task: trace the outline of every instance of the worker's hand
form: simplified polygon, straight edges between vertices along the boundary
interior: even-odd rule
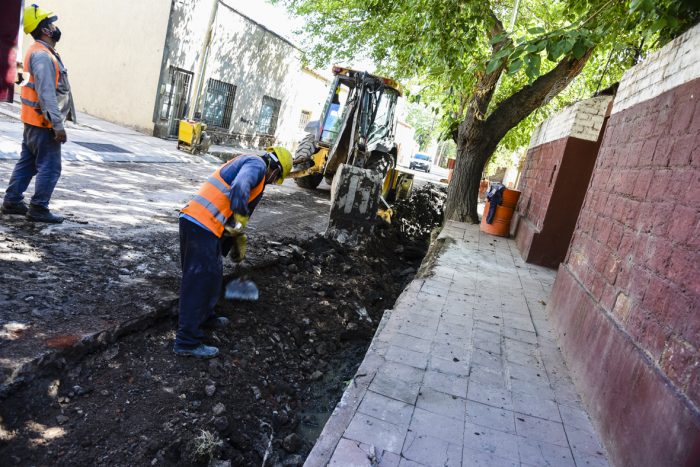
[[[54,138],[57,142],[62,143],[68,142],[67,141],[67,134],[65,130],[66,129],[57,130],[59,129],[54,129]]]
[[[231,260],[237,263],[241,262],[245,259],[247,247],[247,238],[245,234],[241,233],[233,238],[233,244],[229,253]]]

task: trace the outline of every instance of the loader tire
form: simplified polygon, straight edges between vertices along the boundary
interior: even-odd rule
[[[297,185],[302,188],[309,189],[316,189],[323,179],[323,173],[316,173],[312,174],[303,177],[295,178],[294,180]]]
[[[307,134],[301,141],[294,155],[294,161],[300,161],[309,159],[317,150],[315,143],[315,138],[313,134]],[[323,175],[320,171],[319,173],[314,173],[303,177],[295,178],[294,181],[299,187],[307,189],[316,189],[323,179]]]
[[[315,139],[314,135],[309,133],[302,139],[294,155],[294,161],[301,161],[306,160],[312,156],[317,150],[315,143]]]

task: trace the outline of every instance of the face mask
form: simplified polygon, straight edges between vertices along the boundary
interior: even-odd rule
[[[61,32],[59,28],[57,26],[51,33],[51,37],[53,41],[58,42],[60,42],[59,41],[61,37]]]
[[[61,37],[61,32],[59,28],[55,27],[54,29],[50,30],[43,29],[48,32],[48,36],[55,42],[58,43]]]

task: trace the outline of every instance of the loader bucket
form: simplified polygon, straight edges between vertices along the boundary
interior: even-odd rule
[[[331,187],[331,206],[329,224],[326,236],[344,243],[358,243],[361,238],[372,231],[377,217],[377,212],[380,206],[380,198],[382,191],[383,180],[380,172],[343,164],[338,169],[333,179]]]

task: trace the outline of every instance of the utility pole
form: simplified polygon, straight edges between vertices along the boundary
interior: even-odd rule
[[[193,88],[193,97],[188,114],[188,119],[192,120],[200,106],[202,91],[206,69],[206,64],[213,36],[215,22],[218,10],[219,0],[213,0],[207,30],[203,40],[195,75],[195,82]]]

